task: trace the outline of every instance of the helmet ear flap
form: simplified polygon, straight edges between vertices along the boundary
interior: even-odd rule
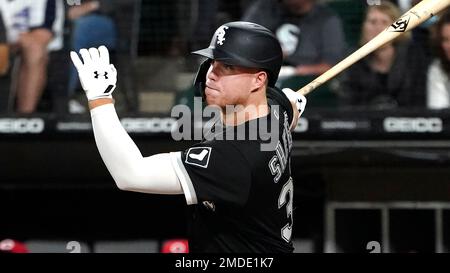
[[[202,62],[197,72],[196,76],[194,80],[195,94],[195,96],[200,96],[205,100],[206,100],[204,92],[204,90],[206,86],[206,76],[212,60],[210,59],[206,59],[206,60]]]

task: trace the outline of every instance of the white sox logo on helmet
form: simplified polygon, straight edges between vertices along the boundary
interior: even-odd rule
[[[225,30],[228,29],[228,26],[223,26],[218,30],[217,35],[217,44],[222,45],[224,44],[222,43],[226,40],[225,38],[225,34],[226,34]]]

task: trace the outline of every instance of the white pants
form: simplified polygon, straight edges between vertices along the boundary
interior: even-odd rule
[[[46,28],[53,32],[54,36],[48,47],[49,51],[60,50],[63,46],[64,9],[63,0],[0,0],[0,12],[2,13],[7,35],[7,39],[9,43],[16,43],[20,34],[36,28]]]

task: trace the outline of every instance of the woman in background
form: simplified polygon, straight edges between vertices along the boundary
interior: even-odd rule
[[[433,61],[428,70],[427,81],[427,107],[430,109],[441,109],[450,107],[450,82],[449,78],[450,74],[450,10],[447,10],[440,19],[437,24],[435,29],[434,42],[436,50],[437,58]]]
[[[341,90],[339,94],[343,104],[347,106],[357,107],[358,106],[369,107],[375,109],[391,109],[399,107],[425,106],[426,70],[424,69],[428,64],[426,57],[421,48],[414,43],[411,43],[411,34],[405,33],[395,40],[381,47],[349,68],[341,79]],[[361,39],[361,46],[365,44],[387,28],[398,18],[401,16],[399,9],[395,4],[387,1],[382,1],[379,5],[375,5],[368,7],[362,28]]]

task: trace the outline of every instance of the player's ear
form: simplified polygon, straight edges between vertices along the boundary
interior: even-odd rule
[[[266,86],[268,81],[268,76],[267,72],[261,70],[255,74],[255,78],[254,83],[256,88],[258,89],[262,87],[262,86]]]

